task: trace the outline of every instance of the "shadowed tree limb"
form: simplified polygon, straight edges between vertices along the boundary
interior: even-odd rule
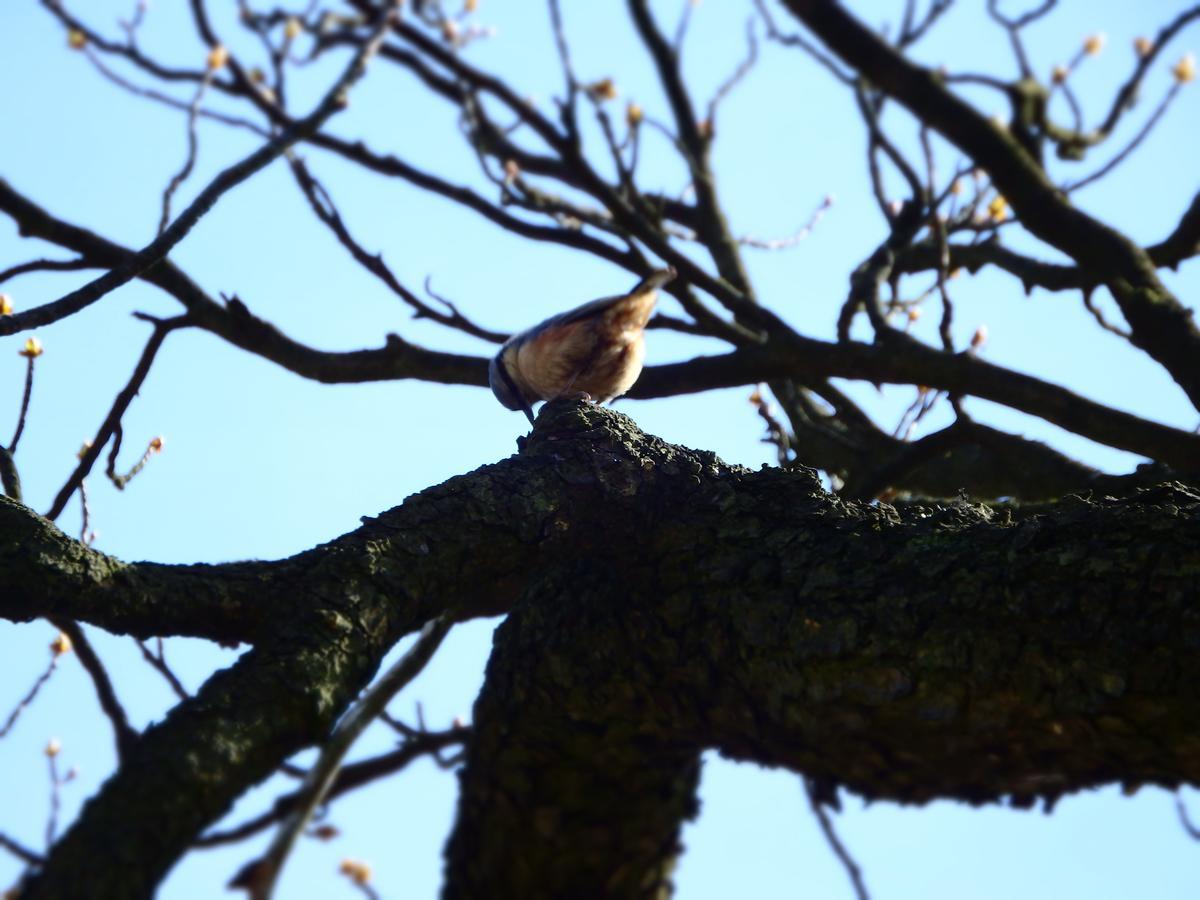
[[[1200,754],[1188,735],[1200,707],[1200,661],[1182,649],[1200,638],[1192,607],[1200,558],[1200,495],[1167,485],[1124,500],[1068,501],[1021,519],[963,503],[927,508],[849,505],[825,493],[808,470],[752,472],[645,435],[620,414],[570,401],[548,405],[520,455],[423,492],[343,538],[282,562],[208,567],[208,583],[253,567],[254,597],[286,589],[291,604],[258,635],[261,644],[146,734],[53,852],[29,897],[51,896],[67,883],[96,885],[93,896],[145,896],[158,877],[235,798],[299,749],[320,740],[396,639],[462,597],[471,601],[459,618],[509,611],[476,713],[458,829],[450,848],[450,896],[468,896],[484,877],[497,886],[488,896],[517,896],[537,871],[548,887],[602,871],[615,896],[637,896],[638,885],[663,884],[681,822],[693,812],[698,753],[711,746],[735,758],[780,766],[875,797],[908,801],[1053,797],[1116,779],[1169,785],[1200,781]],[[96,553],[62,537],[67,546],[18,539],[23,530],[49,527],[20,507],[0,500],[11,539],[0,573],[44,572],[47,558]],[[163,586],[158,603],[179,606],[180,590]],[[136,573],[164,567],[119,564]],[[479,850],[483,832],[500,842]]]
[[[78,896],[77,886],[86,883],[88,897],[147,897],[204,826],[225,812],[240,794],[269,775],[290,754],[323,738],[336,715],[368,680],[381,654],[378,644],[392,636],[377,611],[364,621],[361,612],[351,618],[293,619],[269,646],[248,651],[233,667],[216,673],[193,699],[177,706],[162,723],[147,731],[124,764],[85,806],[78,820],[51,851],[42,870],[24,887],[23,899]],[[374,619],[374,630],[363,626]]]
[[[902,336],[884,346],[854,342],[832,343],[807,338],[783,328],[768,345],[748,345],[725,355],[699,357],[686,362],[649,367],[628,395],[634,398],[669,396],[778,379],[842,377],[881,383],[917,384],[992,400],[1052,422],[1095,441],[1135,452],[1187,473],[1200,455],[1200,437],[1090,402],[1063,388],[986,362],[969,354],[945,354]],[[414,378],[435,382],[486,386],[486,359],[430,350],[391,336],[384,348],[337,353],[320,351],[301,344],[253,314],[236,299],[225,305],[217,303],[168,260],[147,271],[143,278],[168,292],[183,304],[196,325],[306,377],[328,383]],[[18,221],[24,233],[47,239],[108,265],[131,252],[91,232],[59,220],[0,180],[0,208]]]
[[[832,504],[804,473],[729,471],[702,453],[691,462],[650,440],[640,470],[668,476],[659,489],[597,461],[592,481],[580,470],[570,479],[608,497],[589,505],[623,517],[632,540],[590,544],[587,553],[549,559],[499,630],[485,688],[476,704],[456,830],[447,851],[447,896],[542,897],[587,895],[586,886],[603,884],[605,897],[653,897],[678,851],[677,831],[693,811],[695,751],[714,746],[733,758],[777,764],[873,797],[920,802],[947,795],[976,803],[1009,797],[1020,805],[1112,779],[1175,783],[1151,756],[1200,778],[1200,756],[1188,735],[1200,698],[1193,687],[1195,656],[1179,649],[1200,635],[1191,607],[1195,576],[1161,577],[1168,556],[1200,553],[1199,496],[1174,487],[1133,500],[1066,504],[1054,518],[1005,525],[1003,513],[969,505],[907,510]],[[1154,535],[1179,527],[1183,546],[1127,553],[1110,543],[1136,504],[1169,509],[1182,501],[1191,511]],[[627,452],[630,433],[603,427],[588,432],[599,461]],[[1151,721],[1177,729],[1165,744],[1142,731]],[[1171,627],[1145,620],[1164,606],[1175,610]],[[1157,650],[1186,621],[1174,650]],[[575,467],[561,441],[553,445],[568,470]],[[538,427],[529,451],[551,438]],[[1071,584],[1066,597],[1045,579]],[[1183,690],[1178,706],[1163,698]]]

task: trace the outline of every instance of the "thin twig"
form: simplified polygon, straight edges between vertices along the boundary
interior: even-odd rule
[[[0,833],[0,847],[7,851],[30,866],[41,865],[45,860],[44,856],[18,842],[6,834]]]
[[[739,237],[737,242],[741,245],[766,250],[777,250],[790,248],[806,240],[812,233],[826,213],[834,205],[834,195],[826,195],[816,208],[807,222],[795,232],[787,237],[774,239],[765,239],[748,235]]]
[[[157,232],[161,235],[166,229],[170,220],[171,200],[176,191],[190,175],[195,165],[198,149],[197,126],[201,103],[216,71],[210,68],[205,77],[198,85],[188,110],[187,121],[187,152],[183,166],[169,181],[162,195],[160,219]]]
[[[281,828],[264,856],[252,865],[248,886],[252,900],[269,900],[286,858],[315,810],[320,805],[330,789],[345,755],[358,737],[379,715],[399,690],[415,678],[428,662],[453,624],[453,619],[448,613],[425,624],[416,642],[400,660],[379,679],[345,715],[334,730],[301,788],[296,808]]]
[[[15,433],[7,448],[9,454],[15,454],[17,446],[25,428],[31,400],[36,354],[30,352],[26,358],[27,367],[23,393]]]
[[[97,534],[91,527],[91,515],[90,500],[87,490],[87,482],[84,478],[79,484],[79,489],[81,512],[81,522],[79,538],[80,542],[86,545],[94,544]]]
[[[35,699],[37,695],[53,674],[57,667],[59,655],[54,653],[45,671],[36,679],[31,687],[8,716],[3,726],[0,726],[0,739],[6,737],[24,711]]]
[[[5,319],[0,325],[10,327],[15,331],[33,324],[42,324],[79,311],[140,275],[164,258],[181,241],[224,194],[264,168],[297,142],[313,136],[330,117],[347,105],[347,90],[364,75],[367,63],[380,46],[391,18],[389,5],[370,39],[364,42],[350,63],[310,114],[292,124],[251,154],[219,173],[160,235],[140,250],[126,263],[54,301]]]
[[[53,845],[56,837],[58,820],[61,809],[61,787],[63,783],[58,774],[57,759],[58,750],[52,750],[48,746],[46,751],[50,780],[50,801],[45,833],[45,847],[48,852]]]
[[[574,72],[569,46],[566,37],[565,28],[562,17],[559,0],[549,0],[549,8],[553,32],[562,70],[567,92],[563,110],[568,124],[574,120],[574,111],[579,89],[579,84]]]
[[[939,324],[939,333],[944,351],[953,352],[954,348],[951,331],[953,316],[953,305],[948,288],[948,279],[950,260],[950,254],[945,223],[939,216],[938,203],[931,203],[929,211],[929,228],[934,238],[938,256],[938,263],[936,269],[936,284],[942,303],[942,314]],[[926,161],[926,190],[929,197],[938,196],[936,185],[936,166],[928,127],[923,126],[920,130],[920,141]],[[947,195],[944,191],[941,198]]]
[[[908,48],[920,40],[936,23],[942,15],[948,11],[953,4],[954,0],[932,0],[924,18],[920,23],[914,23],[915,2],[906,9],[905,21],[898,38],[898,45],[902,48]]]
[[[917,395],[915,399],[902,416],[895,429],[892,436],[900,440],[908,440],[915,426],[930,412],[942,395],[942,392],[918,386]]]
[[[10,267],[0,271],[0,284],[15,277],[34,271],[73,271],[91,268],[95,268],[94,264],[82,259],[64,260],[39,259]]]
[[[151,439],[142,455],[128,472],[119,475],[116,471],[116,463],[123,437],[123,429],[118,422],[115,432],[106,467],[105,474],[118,490],[124,490],[128,483],[141,473],[151,458],[162,451],[164,441],[160,435]]]
[[[1022,76],[1026,78],[1033,78],[1033,72],[1020,34],[1021,30],[1050,12],[1057,5],[1057,0],[1046,0],[1039,6],[1015,18],[1005,16],[999,9],[999,0],[988,0],[987,5],[988,14],[1005,29],[1008,36]]]
[[[825,808],[813,779],[805,778],[804,785],[811,809],[816,817],[827,842],[847,872],[858,900],[871,900],[864,881],[861,868],[841,841]]]
[[[1110,136],[1125,114],[1133,109],[1144,78],[1171,40],[1189,24],[1200,18],[1200,3],[1184,11],[1160,30],[1151,41],[1147,52],[1139,54],[1132,73],[1115,94],[1108,113],[1102,123],[1090,132],[1074,131],[1063,132],[1047,124],[1047,135],[1068,151],[1077,151],[1100,144]],[[1077,53],[1075,61],[1082,57]]]
[[[112,725],[118,758],[125,759],[139,735],[129,723],[128,717],[116,694],[106,669],[81,626],[71,619],[52,617],[50,622],[67,636],[77,657],[93,683],[101,709]]]
[[[1180,792],[1176,790],[1175,799],[1177,812],[1181,823],[1187,834],[1194,840],[1200,841],[1200,828],[1197,828],[1191,821],[1189,816],[1182,796]]]
[[[715,122],[717,110],[720,104],[745,78],[757,62],[758,56],[758,44],[755,32],[755,18],[747,19],[746,28],[747,55],[728,78],[722,82],[709,102],[706,115],[710,130],[715,130]]]
[[[1180,81],[1175,81],[1159,105],[1143,127],[1126,147],[1099,169],[1078,181],[1068,185],[1062,189],[1067,193],[1074,192],[1105,177],[1128,158],[1146,138],[1161,119],[1183,85]]]
[[[147,377],[154,360],[165,339],[171,331],[189,324],[189,320],[186,316],[165,320],[157,323],[126,386],[118,395],[94,439],[85,448],[76,467],[56,496],[46,517],[53,520],[60,515],[71,497],[91,470],[107,442],[119,425],[122,418]]]
[[[432,732],[404,727],[404,741],[395,750],[345,766],[338,773],[325,797],[326,803],[344,794],[402,770],[412,762],[424,756],[432,756],[439,767],[446,768],[457,763],[456,756],[444,757],[440,755],[445,748],[463,745],[470,733],[469,726],[457,725],[445,731]],[[198,839],[193,846],[204,848],[235,843],[260,832],[280,821],[293,812],[298,802],[304,799],[302,789],[279,796],[269,810],[225,831],[212,832]],[[380,718],[386,722],[391,718],[384,712]],[[307,777],[307,772],[300,770],[299,777]]]
[[[849,86],[854,83],[854,76],[842,69],[834,58],[826,53],[817,45],[798,34],[785,34],[779,30],[765,3],[765,0],[754,0],[755,6],[766,25],[768,39],[785,46],[798,47],[828,71],[839,81]]]
[[[165,649],[162,638],[158,636],[155,650],[151,651],[141,640],[133,638],[141,651],[144,659],[163,677],[176,695],[182,701],[190,700],[191,696],[182,683],[169,666],[165,658]]]
[[[687,32],[690,25],[692,14],[697,4],[698,0],[683,0],[683,7],[676,27],[672,44],[673,49],[676,55],[681,55]]]
[[[1091,289],[1082,290],[1084,306],[1093,317],[1101,328],[1127,340],[1131,339],[1132,335],[1128,330],[1109,322],[1103,313],[1096,304]]]
[[[133,83],[108,67],[100,56],[89,45],[85,50],[85,55],[100,74],[114,85],[131,94],[189,114],[191,109],[191,103]],[[250,131],[264,138],[269,138],[272,133],[267,128],[243,118],[226,114],[215,110],[200,108],[197,116],[230,126]],[[202,80],[205,76],[199,75],[197,81]]]
[[[317,217],[334,235],[340,244],[348,250],[353,258],[414,310],[416,318],[426,318],[476,337],[496,343],[504,342],[508,335],[478,326],[461,314],[453,304],[443,301],[449,311],[445,313],[431,307],[402,283],[385,263],[381,254],[369,252],[354,239],[327,190],[311,173],[304,161],[293,153],[288,160],[295,179]]]

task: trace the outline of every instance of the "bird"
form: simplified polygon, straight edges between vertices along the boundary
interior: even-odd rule
[[[626,294],[597,299],[557,315],[508,338],[489,365],[489,383],[497,399],[506,409],[522,411],[533,424],[533,402],[556,399],[573,393],[602,404],[626,393],[641,374],[645,354],[644,331],[657,299],[658,289],[676,277],[675,269],[668,267],[653,271]]]

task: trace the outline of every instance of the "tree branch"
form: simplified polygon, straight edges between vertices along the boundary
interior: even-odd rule
[[[1164,366],[1196,406],[1200,406],[1200,333],[1189,310],[1164,287],[1147,253],[1123,235],[1071,205],[1050,181],[1041,166],[1012,135],[1001,129],[945,87],[938,73],[912,64],[842,8],[828,0],[783,0],[786,6],[844,60],[901,103],[922,122],[935,129],[990,173],[995,183],[1033,234],[1071,256],[1080,266],[1094,271],[1111,290],[1132,331],[1131,341]]]
[[[1168,785],[1200,781],[1200,766],[1178,748],[1200,709],[1200,662],[1185,649],[1200,638],[1189,611],[1200,554],[1200,495],[1169,485],[1122,500],[1064,502],[1019,517],[962,503],[929,508],[847,504],[824,493],[809,470],[752,472],[642,434],[624,415],[567,400],[546,406],[521,454],[423,492],[343,538],[281,563],[204,567],[206,585],[226,583],[240,570],[270,623],[256,647],[145,735],[51,856],[28,897],[52,896],[66,884],[89,883],[94,893],[142,894],[235,798],[299,749],[320,739],[398,637],[455,603],[455,619],[508,611],[475,719],[447,895],[479,896],[472,886],[489,879],[493,895],[547,896],[600,874],[618,897],[665,880],[681,822],[693,813],[699,751],[712,746],[733,757],[784,767],[873,796],[908,801],[1053,797],[1115,779]],[[121,566],[134,578],[172,567],[118,564],[59,536],[15,504],[0,500],[0,526],[16,523],[18,540],[0,538],[0,578],[89,552],[88,571]],[[190,592],[160,584],[169,610]],[[42,578],[41,606],[53,606],[54,579]],[[286,615],[272,603],[276,590],[287,596]]]

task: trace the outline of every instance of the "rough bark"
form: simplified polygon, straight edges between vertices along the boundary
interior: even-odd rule
[[[205,826],[294,751],[319,741],[395,640],[441,610],[453,607],[460,618],[507,611],[476,712],[456,830],[447,849],[447,896],[658,896],[667,891],[681,823],[694,812],[699,753],[706,749],[802,773],[875,799],[1033,802],[1104,783],[1200,783],[1200,615],[1195,600],[1200,571],[1200,495],[1181,485],[1162,485],[1126,498],[1075,498],[1020,513],[963,503],[932,507],[847,503],[826,493],[808,469],[752,471],[643,435],[626,416],[567,401],[547,406],[518,455],[418,494],[350,534],[286,561],[188,569],[252,618],[256,599],[271,610],[242,635],[257,646],[144,736],[53,852],[28,897],[74,896],[71,886],[88,885],[87,897],[145,896]],[[170,608],[189,604],[162,581],[172,567],[117,563],[80,548],[22,506],[3,504],[0,597],[23,597],[3,614],[32,615],[42,582],[51,611],[121,630],[136,600],[140,634],[161,605],[167,634],[187,616]]]

